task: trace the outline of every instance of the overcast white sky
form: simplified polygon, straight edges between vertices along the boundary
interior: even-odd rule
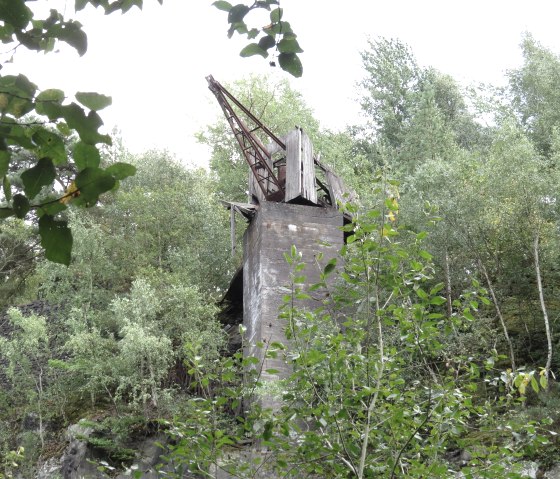
[[[205,75],[211,74],[222,83],[240,78],[250,73],[289,76],[278,69],[273,69],[260,57],[241,59],[238,53],[245,43],[238,39],[227,40],[226,14],[212,7],[210,0],[165,0],[162,7],[154,0],[145,0],[144,10],[106,16],[90,7],[76,16],[73,11],[74,0],[40,0],[37,5],[58,6],[67,16],[81,20],[89,39],[89,50],[82,59],[72,49],[64,48],[57,54],[40,55],[17,50],[13,64],[4,68],[3,73],[24,73],[42,89],[61,88],[69,95],[79,91],[95,91],[113,96],[113,105],[101,112],[108,131],[115,125],[120,128],[126,146],[136,153],[153,147],[167,148],[184,161],[202,164],[207,160],[205,150],[197,148],[192,135],[222,112],[206,87]],[[518,67],[521,60],[518,44],[524,31],[530,31],[542,44],[560,53],[560,2],[553,0],[341,0],[281,0],[285,18],[291,23],[305,52],[301,56],[304,66],[304,77],[292,80],[292,85],[301,92],[323,126],[332,129],[340,129],[359,120],[355,83],[362,77],[359,51],[365,48],[367,36],[397,37],[411,46],[420,64],[434,67],[465,83],[480,82],[501,83],[506,69]]]

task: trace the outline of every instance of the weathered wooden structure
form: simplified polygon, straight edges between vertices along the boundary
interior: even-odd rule
[[[244,235],[243,267],[235,276],[224,299],[227,306],[230,326],[243,322],[246,329],[246,354],[259,357],[261,361],[261,380],[270,381],[289,375],[289,369],[281,358],[265,358],[266,345],[276,341],[285,343],[285,323],[278,319],[282,299],[291,281],[291,267],[283,256],[294,244],[308,265],[304,271],[309,284],[319,281],[320,272],[313,259],[320,251],[325,262],[336,255],[344,240],[342,229],[344,216],[337,208],[337,202],[351,199],[345,190],[342,181],[314,155],[312,142],[299,126],[280,138],[274,134],[210,75],[207,80],[221,107],[251,171],[249,179],[249,203],[225,202],[232,213],[232,234],[235,226],[234,219],[236,213],[240,214],[250,223]],[[264,407],[278,407],[279,401],[272,392],[260,398]],[[311,299],[306,306],[316,307]],[[268,369],[277,370],[273,375]]]

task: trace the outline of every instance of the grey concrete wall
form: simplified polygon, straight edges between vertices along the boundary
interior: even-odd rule
[[[343,216],[336,209],[271,202],[262,202],[257,213],[245,233],[244,240],[244,267],[243,271],[244,321],[248,346],[245,351],[245,355],[254,355],[263,360],[265,347],[260,349],[255,346],[259,341],[268,344],[275,341],[286,343],[285,330],[286,322],[278,318],[279,311],[286,288],[290,287],[292,267],[285,260],[284,253],[289,252],[294,244],[307,264],[303,273],[308,277],[308,285],[318,281],[320,272],[315,263],[315,255],[320,252],[324,254],[323,264],[336,255],[343,243],[343,234],[340,228],[343,224]],[[288,376],[290,372],[281,357],[264,359],[261,380],[272,382]],[[271,394],[260,399],[264,407],[278,407],[280,403],[279,399]],[[265,369],[277,369],[279,374],[268,374]],[[309,300],[307,306],[313,309],[319,305]],[[330,243],[329,247],[320,243]]]

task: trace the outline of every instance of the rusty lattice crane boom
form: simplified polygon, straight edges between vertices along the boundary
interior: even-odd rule
[[[250,194],[260,201],[288,202],[321,206],[336,207],[338,201],[346,201],[353,195],[347,191],[339,177],[314,156],[312,142],[302,129],[297,127],[280,138],[271,131],[240,102],[217,81],[211,75],[206,77],[210,89],[217,99],[245,158],[252,172],[249,187]],[[266,147],[257,135],[257,131],[269,142]],[[234,106],[243,114],[250,126],[241,119]]]
[[[216,97],[232,130],[246,160],[265,198],[272,201],[283,201],[285,191],[283,186],[274,172],[274,165],[272,161],[272,156],[267,149],[255,134],[260,129],[269,139],[281,149],[285,150],[285,144],[275,135],[257,118],[216,80],[211,75],[206,78],[209,84],[209,88]],[[243,122],[233,108],[231,103],[238,107],[254,125],[251,129]]]

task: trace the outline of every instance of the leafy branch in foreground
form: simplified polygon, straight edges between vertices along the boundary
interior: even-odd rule
[[[0,177],[2,181],[0,200],[0,221],[12,216],[37,222],[42,246],[48,259],[68,265],[71,259],[72,235],[63,213],[70,204],[88,208],[98,202],[100,195],[118,187],[119,181],[135,173],[135,167],[124,163],[102,167],[100,145],[111,145],[111,137],[98,131],[104,123],[98,112],[111,104],[111,97],[93,92],[76,92],[75,101],[69,100],[64,92],[58,89],[39,90],[36,84],[22,74],[12,75],[0,75]],[[33,0],[0,0],[0,42],[8,46],[7,58],[1,63],[10,63],[15,52],[20,48],[46,53],[54,51],[58,43],[63,42],[75,49],[81,57],[87,50],[87,35],[78,21],[65,19],[63,14],[53,8],[45,19],[39,18],[30,6]],[[282,20],[282,11],[279,7],[271,11],[271,24],[261,30],[265,33],[259,42],[262,56],[275,45],[280,53],[279,60],[281,67],[296,76],[300,76],[302,69],[297,54],[301,50],[288,23]],[[255,2],[251,7],[240,5],[232,6],[225,2],[215,2],[216,7],[228,11],[229,37],[235,32],[247,33],[251,39],[259,33],[253,29],[248,32],[244,19],[249,11],[263,8],[270,10],[277,2],[273,0]],[[143,0],[75,0],[75,11],[83,10],[87,5],[102,8],[107,15],[117,11],[124,13],[134,7],[142,8]],[[247,57],[253,47],[249,46],[242,55]]]
[[[287,72],[296,77],[301,77],[303,73],[303,66],[297,54],[303,52],[297,40],[297,36],[293,31],[289,22],[283,20],[283,11],[278,0],[258,0],[249,5],[242,3],[233,5],[223,0],[218,0],[212,4],[220,10],[227,12],[228,16],[227,22],[231,25],[227,33],[230,38],[236,33],[246,36],[250,41],[258,37],[258,41],[250,43],[241,50],[240,55],[246,57],[257,55],[268,58],[270,50],[275,49],[273,56],[277,56],[280,67]],[[269,11],[270,24],[260,28],[250,27],[246,22],[247,15],[257,10],[264,10]],[[276,66],[275,60],[271,60],[269,65]]]
[[[95,92],[77,92],[74,101],[68,101],[64,92],[57,89],[41,90],[24,75],[0,75],[0,173],[3,195],[0,199],[0,220],[13,216],[23,219],[37,221],[42,246],[48,259],[67,265],[71,261],[72,234],[62,214],[69,204],[86,207],[96,205],[100,195],[117,187],[119,181],[135,173],[135,167],[123,163],[102,167],[99,145],[111,145],[111,137],[98,131],[104,123],[97,112],[111,104],[111,98]],[[65,19],[61,13],[53,8],[45,19],[38,19],[26,0],[0,1],[0,41],[10,47],[11,54],[21,47],[46,53],[53,51],[58,42],[65,42],[76,50],[80,56],[87,52],[87,36],[79,22]],[[76,0],[75,7],[79,11],[89,4],[104,8],[105,12],[126,11],[135,5],[141,7],[142,1],[118,1]]]

